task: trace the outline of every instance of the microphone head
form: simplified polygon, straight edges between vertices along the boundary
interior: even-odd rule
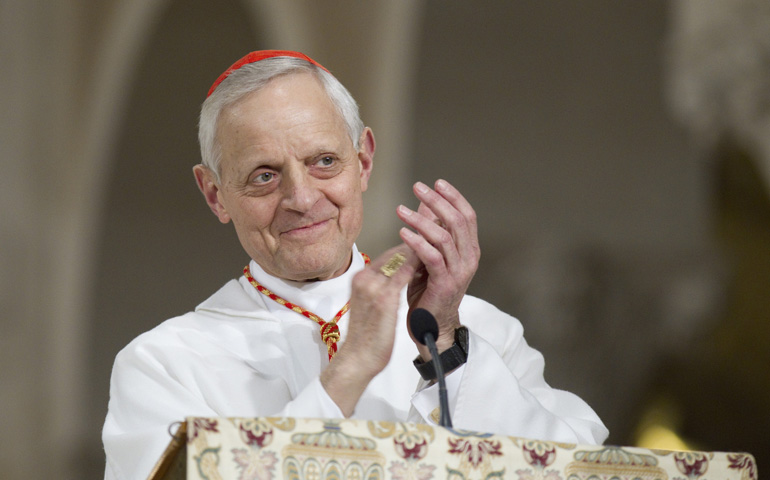
[[[422,344],[426,346],[425,335],[429,333],[432,334],[435,340],[438,336],[439,327],[435,318],[429,311],[421,308],[417,308],[412,312],[409,323],[413,336]]]

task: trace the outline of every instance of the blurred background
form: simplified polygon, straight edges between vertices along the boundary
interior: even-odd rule
[[[0,302],[0,429],[3,435],[0,463],[3,478],[101,479],[104,465],[100,431],[106,411],[111,364],[116,353],[136,335],[194,307],[240,271],[247,260],[230,226],[219,225],[198,192],[190,169],[198,162],[197,114],[209,86],[222,71],[248,51],[269,48],[301,50],[325,65],[353,92],[379,145],[359,247],[374,256],[397,241],[397,204],[417,205],[409,190],[413,182],[446,178],[464,192],[478,212],[483,261],[470,291],[521,319],[529,342],[546,356],[546,379],[554,386],[575,392],[591,404],[609,427],[611,444],[753,452],[761,470],[770,450],[770,3],[763,0],[585,1],[293,0],[0,0]]]

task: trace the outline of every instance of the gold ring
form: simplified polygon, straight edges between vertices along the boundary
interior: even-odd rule
[[[395,253],[387,262],[386,264],[380,267],[380,271],[387,277],[391,277],[405,262],[406,258],[403,254],[399,253]]]

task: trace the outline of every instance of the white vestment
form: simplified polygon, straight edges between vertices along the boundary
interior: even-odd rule
[[[343,418],[342,413],[323,388],[318,377],[329,360],[316,323],[261,294],[243,276],[230,282],[188,314],[168,320],[136,338],[117,355],[112,373],[109,407],[102,435],[107,461],[105,479],[145,479],[169,442],[169,426],[189,416],[220,417],[281,416]],[[447,377],[451,416],[455,428],[574,443],[602,443],[607,436],[607,430],[592,409],[576,395],[548,387],[543,377],[544,362],[541,354],[527,345],[520,322],[478,298],[466,296],[460,307],[460,321],[470,330],[468,362]],[[353,418],[434,423],[430,415],[438,406],[437,385],[429,386],[419,375],[412,363],[418,352],[407,331],[406,316],[407,304],[403,293],[393,354],[387,367],[371,381],[357,405]],[[286,281],[267,275],[253,260],[250,264],[252,275],[270,291],[329,320],[350,298],[352,276],[365,266],[354,246],[353,264],[345,274],[329,281],[306,283]],[[339,323],[342,345],[347,329],[349,313]]]

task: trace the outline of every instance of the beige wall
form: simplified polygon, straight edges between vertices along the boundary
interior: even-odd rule
[[[395,205],[408,200],[411,182],[445,177],[459,185],[478,209],[484,259],[472,290],[519,316],[549,360],[548,378],[587,397],[615,432],[614,442],[626,442],[639,408],[632,404],[650,383],[657,360],[673,348],[661,336],[689,341],[688,332],[713,319],[721,287],[711,236],[709,180],[713,174],[668,115],[663,96],[663,52],[668,16],[668,3],[563,2],[293,1],[120,0],[82,1],[0,0],[0,100],[1,216],[0,407],[4,410],[0,430],[18,440],[0,450],[0,470],[13,478],[100,478],[103,462],[98,433],[106,408],[109,368],[116,351],[136,335],[168,317],[194,307],[226,279],[236,276],[244,260],[233,234],[209,214],[192,181],[190,167],[197,162],[196,115],[205,90],[218,73],[250,48],[302,49],[332,70],[358,98],[365,121],[375,129],[378,147],[373,184],[365,199],[367,214],[361,248],[375,255],[396,240]],[[636,339],[637,349],[622,348],[624,337]]]

